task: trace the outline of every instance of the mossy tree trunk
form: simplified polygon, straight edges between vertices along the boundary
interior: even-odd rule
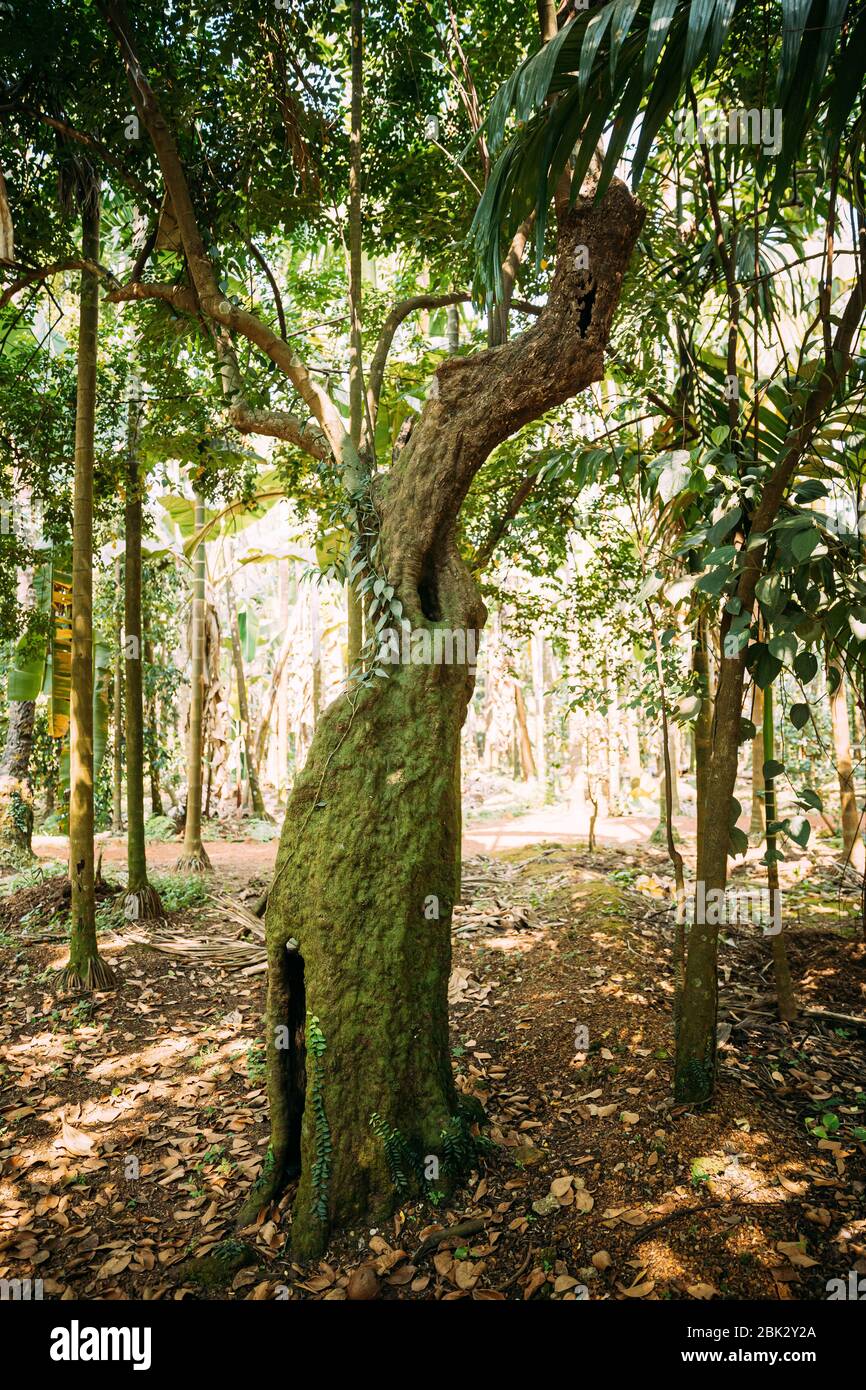
[[[212,869],[201,838],[202,801],[203,717],[205,642],[205,604],[206,558],[204,544],[199,544],[195,552],[191,631],[191,686],[187,748],[187,802],[183,852],[175,867],[178,872],[207,872]],[[202,498],[197,494],[195,500],[195,529],[198,533],[204,525],[204,507]]]
[[[128,439],[125,520],[124,644],[126,689],[127,831],[127,858],[128,876],[127,891],[124,901],[124,916],[130,920],[151,920],[163,918],[164,913],[158,893],[148,880],[146,858],[144,802],[144,743],[142,609],[142,509],[140,469],[138,451],[140,402],[133,398],[128,405]]]
[[[290,797],[267,912],[269,979],[267,1038],[272,1140],[264,1171],[240,1219],[277,1194],[293,1166],[302,1167],[293,1216],[293,1243],[299,1256],[321,1250],[334,1226],[384,1218],[402,1196],[387,1151],[400,1144],[434,1155],[456,1107],[446,1026],[451,914],[459,876],[459,732],[472,686],[473,669],[464,662],[401,666],[362,690],[349,690],[320,718],[308,759]],[[366,423],[359,452],[331,399],[312,377],[298,353],[257,318],[226,301],[203,240],[175,139],[148,81],[128,16],[108,0],[104,10],[123,54],[137,110],[153,141],[182,240],[192,286],[131,282],[109,295],[114,302],[155,297],[213,323],[230,416],[237,429],[282,437],[332,465],[350,506],[369,507],[377,522],[378,554],[368,553],[369,569],[386,580],[411,629],[475,629],[485,617],[477,588],[457,550],[459,512],[473,479],[496,445],[602,377],[611,322],[645,213],[622,183],[614,181],[603,198],[559,199],[555,269],[545,307],[530,330],[496,348],[441,362],[411,436],[387,474],[373,476],[376,413],[389,348],[398,325],[414,310],[443,306],[443,296],[416,296],[394,307],[385,322],[368,372]],[[242,334],[286,376],[313,417],[314,426],[291,412],[249,407],[231,334]]]
[[[444,1173],[442,1133],[460,1124],[446,1031],[451,915],[458,887],[460,838],[459,738],[475,670],[463,663],[393,666],[388,679],[341,697],[321,718],[306,765],[290,797],[267,913],[269,984],[267,1035],[272,1144],[264,1173],[242,1214],[243,1220],[279,1190],[288,1173],[301,1169],[293,1217],[293,1249],[308,1258],[323,1248],[332,1226],[382,1220],[400,1199],[383,1134],[420,1156],[436,1156]],[[586,200],[560,218],[557,268],[547,310],[533,330],[498,349],[440,364],[426,408],[390,474],[373,483],[385,570],[413,634],[439,627],[465,634],[480,628],[485,615],[477,587],[459,555],[456,539],[459,508],[475,473],[499,441],[600,376],[612,313],[643,212],[619,183],[596,208]],[[582,317],[587,285],[576,266],[575,245],[588,245],[595,295],[591,314]],[[304,1016],[313,1030],[314,1058],[304,1043]]]
[[[81,277],[78,351],[73,498],[72,627],[70,720],[70,777],[69,840],[71,895],[70,957],[57,982],[62,989],[105,988],[113,984],[113,974],[99,956],[96,937],[94,877],[93,643],[92,616],[93,499],[94,441],[99,294],[98,277],[85,270]],[[82,203],[82,255],[89,262],[99,262],[100,222],[99,189],[94,182]]]

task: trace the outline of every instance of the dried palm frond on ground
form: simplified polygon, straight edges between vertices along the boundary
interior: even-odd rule
[[[267,971],[264,921],[237,899],[223,895],[211,911],[196,919],[207,923],[199,933],[189,920],[137,925],[123,933],[126,940],[200,964],[214,965],[249,976]],[[467,862],[463,883],[462,903],[455,908],[454,928],[459,937],[481,935],[509,929],[525,929],[533,925],[534,915],[528,906],[517,908],[501,901],[499,896],[491,893],[492,888],[505,890],[514,872],[512,868],[478,857]]]
[[[197,964],[215,965],[228,970],[236,970],[245,976],[266,972],[265,933],[263,922],[241,903],[229,897],[221,897],[212,911],[197,919],[206,923],[200,935],[192,932],[190,922],[141,924],[125,932],[125,940],[171,955],[180,956]]]

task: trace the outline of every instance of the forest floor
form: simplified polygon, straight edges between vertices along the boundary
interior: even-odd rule
[[[668,860],[642,836],[636,842],[598,848],[542,841],[469,854],[455,925],[451,1003],[456,1084],[483,1100],[491,1143],[467,1187],[437,1208],[411,1200],[389,1225],[339,1237],[321,1265],[297,1266],[288,1252],[291,1192],[255,1226],[236,1234],[232,1217],[261,1163],[267,1141],[262,1035],[264,977],[171,957],[132,941],[120,917],[106,918],[102,954],[120,973],[120,989],[90,998],[56,998],[50,972],[65,959],[61,933],[22,915],[26,900],[0,897],[0,1043],[0,1277],[42,1278],[45,1296],[57,1298],[422,1299],[825,1299],[828,1281],[866,1268],[866,1029],[806,1014],[791,1027],[776,1022],[767,941],[753,924],[723,929],[720,1083],[712,1108],[699,1114],[672,1105],[671,923]],[[787,943],[801,1005],[866,1016],[866,958],[854,894],[839,895],[832,848],[818,839],[805,857],[782,866]],[[225,918],[217,894],[239,891],[239,864],[248,901],[264,886],[272,844],[207,844],[216,868],[210,906],[198,902],[172,915],[174,928],[207,940]],[[216,1252],[239,1267],[222,1288],[203,1288],[191,1278],[187,1257]],[[740,886],[760,884],[759,850],[733,876]],[[470,1225],[437,1243],[435,1229]],[[150,848],[173,856],[176,844]]]

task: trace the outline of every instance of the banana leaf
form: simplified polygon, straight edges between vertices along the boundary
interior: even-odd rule
[[[17,642],[13,655],[7,683],[7,694],[9,701],[35,701],[43,689],[47,654],[45,636],[41,633],[26,632]],[[43,618],[50,612],[51,562],[39,566],[34,577],[34,611]]]
[[[48,732],[51,737],[62,738],[68,732],[70,716],[72,626],[71,621],[72,587],[71,563],[68,554],[61,552],[52,557],[51,576],[51,604],[53,619],[42,690],[48,695]]]
[[[259,623],[258,616],[255,611],[248,609],[238,611],[238,625],[242,651],[245,662],[250,663],[255,659],[259,630]]]

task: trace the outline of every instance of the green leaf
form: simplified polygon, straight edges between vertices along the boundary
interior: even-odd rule
[[[820,534],[814,526],[810,525],[809,527],[796,532],[791,541],[791,550],[794,557],[798,562],[803,563],[808,559],[819,544],[821,539]]]
[[[692,0],[689,15],[686,43],[683,65],[683,84],[692,79],[716,5],[716,0]]]
[[[806,816],[798,816],[787,819],[784,824],[785,832],[789,838],[801,848],[805,847],[809,839],[811,831],[811,826]]]
[[[809,722],[810,714],[810,708],[808,704],[804,703],[793,703],[790,708],[788,714],[790,721],[796,729],[800,730]]]
[[[822,799],[818,793],[810,788],[805,788],[799,792],[798,797],[799,801],[805,805],[820,812],[823,811],[823,804]]]
[[[763,776],[765,781],[770,781],[781,775],[785,769],[784,764],[774,759],[768,759],[763,764]]]
[[[774,656],[764,644],[757,644],[758,656],[753,669],[753,674],[755,682],[762,690],[766,689],[778,675],[782,668],[783,663],[778,657]]]
[[[814,653],[807,651],[802,651],[795,659],[793,665],[795,673],[801,682],[805,684],[812,680],[818,671],[818,660]]]

